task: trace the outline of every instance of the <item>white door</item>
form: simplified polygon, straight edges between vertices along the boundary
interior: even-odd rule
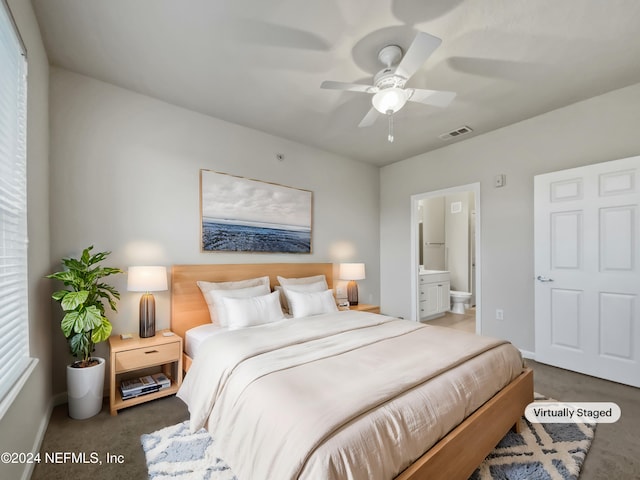
[[[535,326],[536,360],[560,367],[634,386],[640,387],[640,268],[640,217],[639,208],[640,156],[537,176],[534,181],[535,201]]]

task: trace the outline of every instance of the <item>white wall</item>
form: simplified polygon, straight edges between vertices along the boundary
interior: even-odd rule
[[[50,269],[49,242],[48,173],[48,88],[49,66],[30,1],[24,0],[8,0],[9,4],[28,52],[27,166],[28,188],[27,204],[29,245],[28,261],[29,331],[30,355],[38,359],[38,363],[10,408],[0,420],[0,452],[32,452],[37,451],[48,422],[51,406],[51,318],[49,306],[49,284],[43,277]],[[28,478],[33,465],[0,463],[0,479]]]
[[[483,333],[509,339],[522,349],[534,352],[533,177],[538,174],[637,155],[640,151],[640,136],[637,131],[640,120],[640,84],[636,84],[455,144],[385,167],[381,169],[381,239],[381,307],[386,313],[410,318],[410,195],[476,182],[481,182],[480,208],[481,212],[482,320]],[[506,187],[493,188],[495,174],[506,174]],[[495,321],[495,308],[504,308],[504,321]]]
[[[379,168],[368,165],[190,111],[64,70],[53,68],[51,72],[51,254],[53,259],[78,254],[83,247],[93,244],[97,250],[112,250],[108,265],[125,269],[131,265],[202,263],[324,262],[357,261],[366,263],[367,279],[359,282],[362,302],[379,303]],[[208,169],[313,191],[313,253],[309,255],[216,253],[201,253],[199,239],[199,169]],[[127,292],[125,275],[121,275],[112,282],[122,293],[118,314],[110,314],[115,333],[137,332],[139,293]],[[54,392],[64,391],[64,366],[69,359],[63,337],[58,331],[54,339],[55,365]],[[169,328],[169,292],[156,293],[157,328]],[[98,347],[98,354],[107,355],[105,344]],[[276,159],[277,152],[286,155],[282,163]]]

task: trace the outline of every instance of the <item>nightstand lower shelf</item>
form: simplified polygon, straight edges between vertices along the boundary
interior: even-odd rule
[[[153,400],[171,395],[177,393],[179,386],[173,380],[171,386],[165,389],[160,390],[156,392],[145,394],[125,400],[123,400],[119,388],[117,388],[114,401],[110,408],[112,416],[119,410],[144,403]]]

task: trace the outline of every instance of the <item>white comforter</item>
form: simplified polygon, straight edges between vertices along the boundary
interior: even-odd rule
[[[523,364],[516,349],[502,341],[378,315],[350,311],[277,323],[219,334],[206,341],[177,395],[189,405],[192,431],[206,426],[214,436],[223,457],[240,480],[279,479],[390,479],[398,474],[464,418],[520,373]]]

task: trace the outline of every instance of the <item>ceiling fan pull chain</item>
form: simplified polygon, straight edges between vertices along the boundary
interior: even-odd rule
[[[389,126],[388,141],[392,144],[394,140],[393,127],[393,110],[388,110],[387,113],[389,120]]]

